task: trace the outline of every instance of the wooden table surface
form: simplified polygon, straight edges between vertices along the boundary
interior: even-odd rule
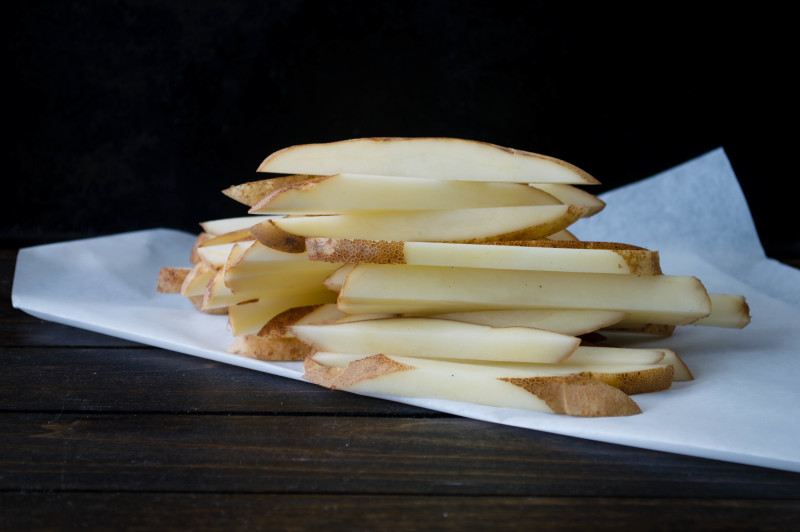
[[[0,250],[0,278],[2,282],[0,384],[0,531],[59,530],[307,530],[318,527],[328,530],[641,530],[799,530],[800,524],[800,474],[638,449],[465,419],[400,404],[331,391],[303,383],[39,320],[11,307],[10,296],[17,249]]]

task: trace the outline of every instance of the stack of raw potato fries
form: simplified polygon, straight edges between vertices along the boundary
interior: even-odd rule
[[[204,222],[191,256],[192,268],[164,267],[159,276],[158,291],[185,295],[203,312],[226,314],[234,339],[229,352],[270,361],[303,361],[305,379],[328,388],[394,396],[436,398],[578,416],[620,416],[641,412],[631,395],[668,389],[672,382],[694,378],[673,350],[631,347],[630,338],[668,337],[677,326],[692,325],[741,328],[749,322],[749,310],[742,295],[709,294],[696,277],[663,275],[657,252],[628,244],[579,241],[567,228],[579,218],[593,216],[604,208],[604,202],[578,186],[599,183],[582,169],[554,158],[473,141],[443,138],[375,138],[288,147],[267,157],[258,170],[286,175],[235,185],[222,192],[249,207],[248,216]],[[624,337],[621,348],[610,340]]]

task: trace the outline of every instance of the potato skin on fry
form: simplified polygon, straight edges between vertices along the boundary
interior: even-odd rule
[[[191,270],[190,268],[162,267],[159,273],[157,281],[157,292],[162,293],[180,293],[183,282]]]
[[[270,338],[256,335],[246,334],[236,338],[228,349],[229,353],[267,361],[302,361],[313,352],[312,348],[295,338]]]

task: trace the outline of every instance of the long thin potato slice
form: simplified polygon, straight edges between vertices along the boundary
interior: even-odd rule
[[[608,310],[524,309],[514,310],[476,311],[433,315],[433,317],[486,325],[497,327],[531,327],[577,336],[600,330],[622,320],[628,315],[624,312]]]
[[[259,300],[253,300],[232,305],[228,307],[229,324],[233,336],[238,336],[246,334],[257,334],[262,327],[272,318],[289,308],[300,306],[313,305],[332,303],[332,294],[323,288],[303,291],[287,292],[277,295],[266,296]]]
[[[651,323],[688,324],[711,313],[711,305],[707,292],[697,278],[684,276],[646,276],[586,273],[529,271],[426,266],[358,264],[351,270],[339,294],[338,308],[347,313],[424,313],[428,315],[477,310],[495,310],[548,308],[614,310],[642,315]]]
[[[434,180],[423,178],[341,174],[330,176],[322,176],[286,186],[269,194],[249,210],[251,214],[277,213],[298,214],[339,214],[355,212],[437,210],[490,207],[537,205],[561,205],[561,201],[540,189],[517,183],[496,183]]]
[[[232,233],[248,229],[254,225],[260,223],[274,216],[258,215],[250,215],[248,216],[210,220],[199,223],[204,232],[215,237],[228,233]]]
[[[590,377],[575,375],[537,376],[517,376],[507,373],[494,374],[484,371],[474,372],[468,365],[375,355],[370,357],[354,361],[344,367],[333,367],[320,364],[312,357],[306,358],[304,379],[329,388],[354,392],[409,397],[436,398],[494,406],[587,417],[637,415],[641,410],[631,398],[619,389]]]
[[[570,205],[544,205],[425,211],[360,213],[318,216],[289,216],[278,219],[273,219],[253,227],[250,231],[263,245],[290,252],[301,252],[305,250],[305,237],[321,237],[374,240],[425,241],[476,243],[504,240],[540,239],[561,230],[572,224],[586,212],[586,207]]]
[[[460,373],[471,373],[497,379],[579,375],[592,378],[610,385],[628,394],[649,393],[669,389],[673,381],[673,367],[668,364],[635,363],[617,364],[587,363],[571,365],[567,364],[541,364],[470,360],[441,360],[422,357],[405,357],[385,355],[381,355],[394,361],[424,369],[430,368],[450,370]],[[372,358],[376,355],[316,352],[310,358],[313,362],[332,367],[345,367],[356,361]]]
[[[204,296],[208,285],[217,271],[202,262],[198,262],[187,275],[182,284],[180,294],[186,297]]]
[[[299,145],[280,150],[267,157],[258,168],[259,172],[326,175],[346,173],[406,177],[421,177],[446,180],[584,184],[598,184],[597,180],[576,166],[552,157],[476,141],[448,138],[362,138],[329,143]]]
[[[534,328],[520,327],[495,328],[490,326],[431,318],[386,318],[366,321],[320,325],[296,325],[289,327],[296,337],[320,351],[349,352],[403,356],[420,356],[434,358],[456,358],[481,360],[556,363],[566,360],[580,343],[579,338]]]
[[[289,176],[275,177],[267,179],[247,182],[237,185],[232,186],[222,191],[223,194],[233,199],[250,207],[254,206],[266,196],[275,191],[288,185],[308,180],[317,176],[309,175],[291,175]]]
[[[310,260],[343,263],[399,264],[507,269],[656,275],[661,273],[658,252],[644,250],[616,249],[594,249],[587,246],[582,248],[572,242],[557,243],[537,240],[541,245],[512,245],[468,244],[433,242],[407,242],[378,240],[319,238],[307,238],[306,243],[307,254]]]
[[[541,190],[555,197],[563,203],[568,204],[584,205],[589,208],[586,217],[592,216],[603,210],[606,205],[601,199],[585,190],[572,185],[551,183],[551,184],[540,183],[531,186]]]

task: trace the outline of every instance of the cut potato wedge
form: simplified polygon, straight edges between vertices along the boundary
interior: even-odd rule
[[[540,240],[532,241],[541,245],[516,243],[512,245],[468,244],[433,242],[411,242],[324,238],[308,238],[304,241],[309,260],[344,263],[404,264],[434,266],[450,266],[505,269],[657,275],[661,273],[658,252],[643,250],[617,249],[594,249],[587,246],[581,247],[572,242],[555,243]]]
[[[614,387],[629,395],[662,391],[670,388],[673,381],[673,367],[668,364],[639,364],[633,363],[608,365],[604,364],[533,364],[527,363],[467,360],[439,360],[421,357],[406,357],[379,355],[385,356],[393,361],[423,369],[431,368],[448,369],[462,374],[471,373],[499,379],[579,375],[601,381]],[[345,367],[356,361],[369,359],[377,355],[317,352],[309,357],[310,361],[332,367]]]
[[[250,334],[245,334],[237,337],[228,349],[229,353],[236,354],[265,361],[301,361],[313,353],[312,348],[295,338],[271,338]]]
[[[744,296],[732,294],[709,293],[711,301],[711,311],[710,315],[693,323],[693,325],[729,328],[743,328],[749,324],[751,319],[749,307]]]
[[[266,196],[279,189],[291,184],[304,181],[317,176],[307,175],[291,175],[289,176],[276,177],[262,180],[247,182],[237,185],[232,186],[222,191],[223,194],[233,199],[250,207],[254,206]]]
[[[523,327],[494,328],[490,326],[431,318],[386,318],[366,321],[320,325],[296,325],[289,327],[295,337],[321,351],[378,354],[435,358],[453,358],[481,360],[556,363],[566,360],[581,342],[575,337],[538,329]]]
[[[340,310],[347,313],[423,313],[427,315],[476,310],[543,309],[547,308],[613,310],[637,314],[648,319],[648,323],[688,324],[708,315],[712,308],[707,292],[698,279],[684,276],[645,276],[590,273],[575,273],[426,266],[359,264],[351,270],[339,294],[338,305]]]
[[[354,361],[343,367],[326,366],[316,362],[314,357],[306,358],[304,380],[329,388],[361,393],[406,397],[436,398],[474,403],[497,407],[513,408],[586,417],[636,415],[642,411],[631,398],[619,389],[589,377],[575,375],[535,376],[516,376],[512,373],[495,373],[471,370],[470,365],[375,355],[370,357]]]
[[[598,310],[528,309],[511,310],[475,311],[433,315],[433,317],[486,325],[494,327],[532,327],[574,336],[582,335],[608,327],[624,319],[628,315],[624,312],[609,310]]]
[[[198,262],[187,275],[182,284],[180,292],[184,297],[190,297],[203,296],[209,283],[217,271],[210,267],[203,262]]]
[[[270,338],[284,338],[295,337],[290,328],[293,325],[320,325],[329,323],[333,323],[347,315],[338,310],[334,302],[329,304],[311,305],[291,308],[277,315],[266,323],[258,333],[259,336]]]
[[[263,245],[289,252],[301,252],[305,250],[305,237],[323,237],[352,239],[476,243],[504,240],[522,240],[543,238],[572,224],[586,212],[586,207],[569,205],[546,205],[542,206],[523,206],[427,211],[361,213],[319,216],[289,216],[264,222],[251,228],[251,232]]]
[[[252,300],[228,306],[229,326],[234,337],[246,334],[257,334],[269,320],[287,309],[294,307],[332,303],[331,293],[324,289],[312,290],[305,291],[285,292],[279,295],[272,295],[266,296],[259,300]]]
[[[543,205],[561,205],[561,201],[540,189],[517,183],[495,183],[435,180],[423,178],[341,174],[330,176],[322,176],[289,185],[270,193],[250,209],[251,214],[277,213],[296,214],[338,214],[360,212],[438,210],[491,207]]]
[[[156,289],[160,293],[180,293],[182,284],[187,276],[191,272],[191,268],[179,267],[162,267],[159,272]]]
[[[387,176],[418,177],[447,180],[540,183],[597,184],[597,180],[576,166],[552,157],[475,141],[450,138],[363,138],[328,143],[299,145],[280,150],[267,157],[258,168],[259,172],[326,175],[346,173]]]
[[[229,233],[233,233],[248,229],[254,225],[262,222],[274,216],[258,215],[252,215],[248,216],[211,220],[199,223],[204,232],[214,237]]]
[[[531,186],[546,192],[565,204],[583,205],[589,208],[586,217],[593,216],[604,209],[606,205],[601,199],[585,190],[572,185],[551,183],[551,184],[540,183]]]
[[[225,267],[232,251],[237,244],[244,246],[251,244],[256,240],[238,243],[226,243],[209,246],[204,246],[198,247],[196,251],[200,261],[210,268],[217,269],[221,269]]]

